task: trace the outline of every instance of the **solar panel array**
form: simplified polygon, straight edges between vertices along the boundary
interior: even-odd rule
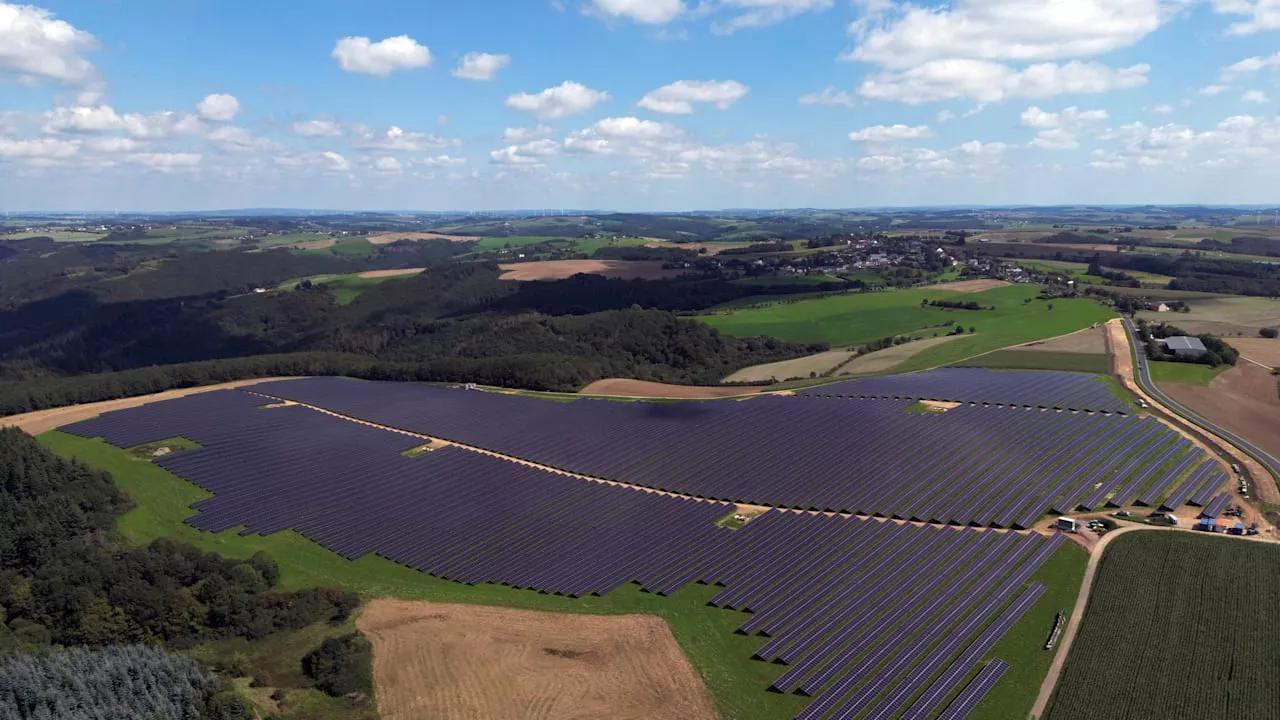
[[[120,411],[61,429],[81,436],[101,436],[122,448],[183,435],[203,447],[158,457],[155,462],[214,493],[187,522],[211,532],[242,527],[245,534],[295,530],[349,559],[373,552],[437,576],[467,583],[491,582],[567,595],[601,594],[632,580],[651,592],[668,595],[695,581],[720,587],[711,604],[747,612],[739,631],[767,636],[756,656],[788,665],[773,687],[815,697],[800,718],[965,716],[981,694],[968,688],[947,702],[1044,590],[1032,577],[1061,544],[1063,538],[896,523],[872,519],[770,510],[734,532],[713,523],[732,507],[580,479],[455,447],[445,447],[412,458],[401,454],[422,439],[347,421],[297,405],[262,409],[264,398],[239,391],[221,391]]]
[[[1112,392],[1108,384],[1100,376],[1084,373],[1040,371],[1007,371],[978,368],[942,368],[918,373],[862,378],[799,391],[800,395],[860,398],[879,398],[945,401],[1067,410],[1127,413],[1130,407]]]
[[[905,413],[909,400],[841,400],[771,396],[738,402],[658,403],[585,400],[563,403],[528,397],[416,384],[367,382],[342,378],[311,378],[254,385],[253,391],[317,406],[342,414],[512,456],[572,472],[721,501],[985,526],[1027,528],[1052,507],[1067,513],[1088,496],[1087,506],[1099,504],[1117,490],[1138,492],[1159,478],[1159,470],[1187,454],[1200,458],[1201,450],[1173,445],[1178,435],[1154,419],[1112,415],[1059,413],[1015,408],[961,407],[939,414]],[[1150,446],[1174,453],[1162,462],[1133,450]]]

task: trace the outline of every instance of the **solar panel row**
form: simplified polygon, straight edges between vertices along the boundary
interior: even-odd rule
[[[298,405],[263,409],[261,396],[227,390],[121,411],[62,429],[126,447],[182,435],[203,447],[160,457],[155,462],[214,493],[187,522],[200,529],[268,533],[291,528],[349,559],[373,553],[438,576],[470,584],[491,582],[573,596],[604,593],[630,581],[666,595],[693,581],[723,586],[716,604],[753,611],[740,630],[772,635],[758,654],[792,664],[782,682],[832,703],[828,711],[877,700],[906,681],[917,691],[943,693],[911,669],[965,654],[965,648],[1007,631],[996,616],[1061,541],[1056,538],[771,510],[734,532],[714,525],[733,506],[665,495],[576,478],[455,447],[444,447],[413,458],[400,454],[423,439],[354,423]]]
[[[1207,518],[1216,518],[1224,512],[1231,500],[1231,496],[1227,493],[1220,493],[1212,499],[1200,514],[1200,517]]]
[[[989,662],[967,686],[956,697],[938,717],[938,720],[964,720],[990,691],[1009,668],[1008,664],[1002,660],[996,659]],[[904,720],[917,720],[923,716],[910,712],[904,716]]]
[[[1215,466],[1213,470],[1202,482],[1193,493],[1188,501],[1190,505],[1205,506],[1218,490],[1227,482],[1229,478],[1226,472],[1219,467]]]
[[[1004,371],[979,368],[941,368],[924,372],[857,379],[799,391],[800,395],[860,398],[907,398],[917,400],[949,401],[1084,411],[1127,413],[1131,407],[1111,391],[1106,381],[1094,374],[1042,371]]]
[[[908,414],[905,400],[846,401],[772,396],[743,401],[674,404],[588,400],[560,403],[526,397],[423,385],[368,382],[337,378],[314,378],[254,385],[255,391],[320,407],[349,416],[518,457],[576,473],[729,502],[1005,527],[1028,527],[1065,496],[1081,497],[1092,488],[1078,467],[1105,472],[1127,463],[1124,479],[1147,464],[1149,458],[1098,454],[1118,436],[1145,429],[1144,439],[1171,441],[1177,435],[1153,419],[964,406],[941,414]]]
[[[1183,482],[1160,504],[1160,509],[1168,511],[1175,509],[1186,503],[1193,492],[1200,488],[1213,472],[1218,469],[1217,462],[1210,460],[1205,460],[1193,470]]]

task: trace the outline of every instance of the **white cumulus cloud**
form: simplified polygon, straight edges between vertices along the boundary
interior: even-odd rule
[[[431,134],[406,130],[397,126],[392,126],[380,133],[364,128],[359,133],[361,139],[357,146],[362,149],[390,152],[418,152],[438,149],[458,144],[458,142]]]
[[[671,114],[693,114],[695,103],[712,103],[717,109],[726,110],[749,93],[749,88],[738,81],[695,81],[681,80],[649,92],[637,103],[641,107],[658,113]]]
[[[1270,98],[1264,91],[1253,89],[1255,90],[1249,90],[1242,94],[1241,99],[1244,102],[1259,104],[1266,104],[1272,101]]]
[[[196,168],[202,163],[203,155],[196,153],[140,153],[129,155],[126,159],[130,162],[146,166],[162,172],[168,172]]]
[[[537,94],[521,93],[508,97],[505,102],[506,106],[531,114],[540,119],[556,119],[588,111],[601,102],[611,99],[607,92],[598,91],[572,81],[565,81],[561,85],[543,90]]]
[[[311,120],[295,122],[292,126],[292,130],[294,134],[304,137],[336,137],[342,135],[342,131],[339,125],[335,121],[320,119],[315,119]]]
[[[350,169],[350,162],[342,155],[333,151],[325,151],[322,155],[330,164],[331,169],[343,171]]]
[[[51,138],[29,139],[9,139],[0,137],[0,157],[5,157],[35,159],[67,158],[76,155],[80,149],[79,142]]]
[[[879,125],[852,132],[848,136],[851,141],[858,142],[888,142],[930,138],[935,136],[933,132],[927,125],[911,126],[896,124],[891,126]]]
[[[55,17],[50,11],[30,5],[0,2],[0,74],[12,73],[22,80],[48,79],[72,85],[81,85],[94,81],[97,76],[96,68],[81,54],[98,49],[98,42],[93,35]]]
[[[493,54],[478,52],[469,52],[460,60],[459,64],[452,72],[453,76],[463,79],[477,81],[490,81],[496,76],[497,72],[508,65],[511,59],[508,55]]]
[[[241,107],[237,98],[228,94],[210,94],[200,101],[197,108],[200,117],[208,120],[221,121],[231,121],[240,111]]]
[[[641,24],[664,24],[670,22],[686,10],[682,0],[592,0],[591,9],[605,16],[626,18]]]
[[[852,108],[856,106],[856,99],[852,94],[846,91],[838,91],[833,87],[828,86],[819,92],[806,94],[800,97],[798,102],[803,105],[815,105],[838,106]]]
[[[387,38],[375,43],[367,37],[345,37],[338,40],[331,54],[338,62],[340,68],[345,71],[385,77],[394,71],[427,67],[432,63],[432,56],[428,48],[406,35]]]
[[[1229,81],[1267,69],[1280,69],[1280,51],[1270,56],[1255,56],[1247,58],[1222,69],[1219,76],[1225,81]]]
[[[1227,29],[1228,34],[1242,36],[1252,35],[1260,32],[1280,29],[1280,0],[1213,0],[1212,6],[1218,13],[1246,16],[1246,19],[1232,24]]]
[[[1141,64],[1120,69],[1093,62],[1072,61],[1064,64],[1046,63],[1035,64],[1021,70],[995,62],[971,59],[933,60],[905,71],[880,73],[867,77],[859,88],[859,95],[870,99],[893,100],[911,104],[920,104],[959,98],[970,98],[981,103],[996,102],[1012,98],[1040,98],[1063,94],[1094,94],[1146,85],[1150,65]]]
[[[1021,124],[1025,127],[1033,128],[1038,130],[1036,137],[1031,141],[1030,146],[1045,149],[1073,149],[1079,147],[1079,136],[1109,118],[1109,113],[1104,110],[1081,110],[1075,106],[1069,107],[1059,112],[1049,112],[1032,105],[1021,114]]]

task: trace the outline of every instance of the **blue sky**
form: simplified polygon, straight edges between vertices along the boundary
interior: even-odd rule
[[[1268,203],[1280,201],[1280,0],[973,0],[908,4],[885,0],[363,0],[82,0],[24,5],[0,1],[0,210],[170,210],[245,207],[459,210],[558,207],[629,210],[1019,203]]]

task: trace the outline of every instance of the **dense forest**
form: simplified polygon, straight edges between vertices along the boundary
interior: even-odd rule
[[[768,338],[730,338],[704,325],[680,319],[676,313],[694,311],[770,289],[712,279],[618,280],[582,275],[559,281],[519,283],[500,280],[497,264],[443,262],[414,277],[374,285],[347,306],[338,303],[328,286],[304,282],[293,291],[235,296],[221,294],[114,301],[82,288],[0,312],[0,412],[7,413],[266,374],[343,374],[369,378],[469,382],[547,390],[574,390],[597,379],[616,376],[686,384],[713,383],[741,367],[795,357],[824,349],[823,345],[795,345]]]
[[[16,693],[16,702],[56,708],[56,698],[49,697],[64,680],[66,669],[84,661],[86,654],[45,655],[53,647],[107,648],[135,644],[181,649],[212,640],[235,637],[261,641],[277,632],[346,621],[359,604],[358,595],[337,589],[316,588],[287,592],[275,589],[281,571],[271,558],[260,553],[245,561],[231,560],[164,538],[142,548],[123,543],[114,533],[115,518],[133,504],[115,488],[109,474],[54,455],[25,433],[8,427],[0,430],[0,716],[4,716],[6,688]],[[250,712],[234,695],[224,700],[222,686],[170,656],[122,650],[98,656],[104,667],[76,690],[106,703],[120,698],[105,689],[121,672],[132,677],[155,675],[155,683],[130,689],[148,694],[148,703],[183,702],[199,711],[170,717],[247,718]],[[6,686],[4,677],[21,679],[30,686]],[[346,664],[364,662],[364,655],[354,654]],[[358,675],[365,670],[347,668],[343,676]],[[116,717],[109,711],[92,717]]]

